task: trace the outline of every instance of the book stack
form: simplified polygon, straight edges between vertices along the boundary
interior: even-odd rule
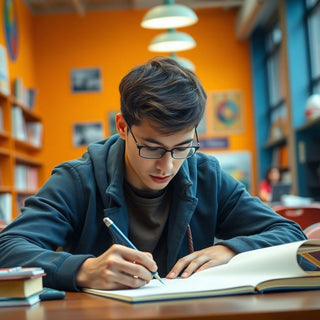
[[[38,121],[34,121],[30,120],[30,114],[25,112],[25,110],[18,106],[13,106],[11,111],[12,115],[12,132],[15,139],[22,141],[27,142],[34,146],[38,148],[42,146],[43,128],[42,123]]]
[[[40,301],[39,295],[43,288],[43,284],[42,279],[45,274],[43,268],[24,268],[19,267],[15,268],[0,268],[0,307],[17,306],[25,306],[32,305]]]
[[[14,185],[17,190],[21,191],[36,192],[38,188],[38,168],[35,167],[22,164],[16,164],[14,168]]]
[[[19,77],[14,79],[14,96],[17,102],[22,105],[26,107],[27,109],[32,110],[34,109],[36,97],[37,95],[37,90],[34,88],[27,88],[24,86],[22,78],[19,78]]]
[[[28,122],[26,123],[27,141],[34,146],[39,148],[42,147],[42,139],[43,133],[42,135],[43,130],[43,126],[41,122]]]
[[[14,106],[12,109],[12,131],[14,138],[15,138],[21,141],[26,141],[28,137],[27,136],[27,128],[26,121],[21,108],[17,106]]]

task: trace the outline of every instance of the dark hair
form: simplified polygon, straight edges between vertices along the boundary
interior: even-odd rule
[[[274,169],[278,171],[279,173],[279,182],[280,180],[280,170],[279,168],[275,166],[272,166],[268,168],[265,174],[265,179],[268,183],[269,185],[271,182],[270,178],[269,176],[272,170],[274,170]]]
[[[152,121],[160,132],[169,134],[190,127],[196,127],[202,118],[205,109],[206,99],[206,94],[197,76],[190,70],[183,67],[174,60],[170,58],[162,57],[155,57],[146,63],[133,68],[122,80],[119,86],[121,101],[121,111],[125,119],[129,126],[135,125],[139,125],[141,121],[147,118]]]

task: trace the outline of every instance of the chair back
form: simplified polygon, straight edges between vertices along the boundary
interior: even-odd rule
[[[298,206],[294,207],[281,205],[276,206],[272,208],[273,210],[282,216],[288,219],[292,220],[296,222],[300,225],[303,230],[310,226],[311,225],[318,222],[320,223],[320,204],[316,203],[318,204],[312,204],[305,206]]]
[[[305,229],[304,228],[304,233],[305,233],[308,239],[320,239],[320,221],[309,226]]]

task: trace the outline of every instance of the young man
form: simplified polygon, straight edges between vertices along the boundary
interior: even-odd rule
[[[85,287],[105,289],[134,288],[142,286],[152,279],[151,271],[158,271],[161,277],[174,278],[178,276],[187,277],[197,271],[228,262],[236,253],[268,246],[306,239],[298,225],[277,215],[257,198],[249,195],[243,185],[222,170],[215,158],[197,151],[199,144],[196,128],[204,113],[206,98],[204,90],[195,74],[168,58],[156,58],[131,70],[120,83],[121,111],[116,117],[116,126],[119,134],[90,145],[82,158],[61,164],[54,169],[52,175],[36,195],[28,199],[19,217],[0,233],[0,267],[25,266],[42,266],[48,275],[44,278],[44,286],[73,291]],[[109,217],[135,245],[139,251],[117,244],[103,222],[103,217]]]

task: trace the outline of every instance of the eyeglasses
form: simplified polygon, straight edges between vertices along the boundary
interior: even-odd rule
[[[195,128],[196,145],[193,145],[185,147],[177,147],[170,149],[171,150],[161,147],[155,147],[145,146],[139,145],[130,127],[128,126],[130,132],[132,136],[139,151],[139,156],[143,158],[150,159],[158,159],[162,158],[165,154],[165,153],[170,152],[173,159],[184,159],[192,157],[196,152],[199,149],[200,145],[198,138],[198,134]]]

